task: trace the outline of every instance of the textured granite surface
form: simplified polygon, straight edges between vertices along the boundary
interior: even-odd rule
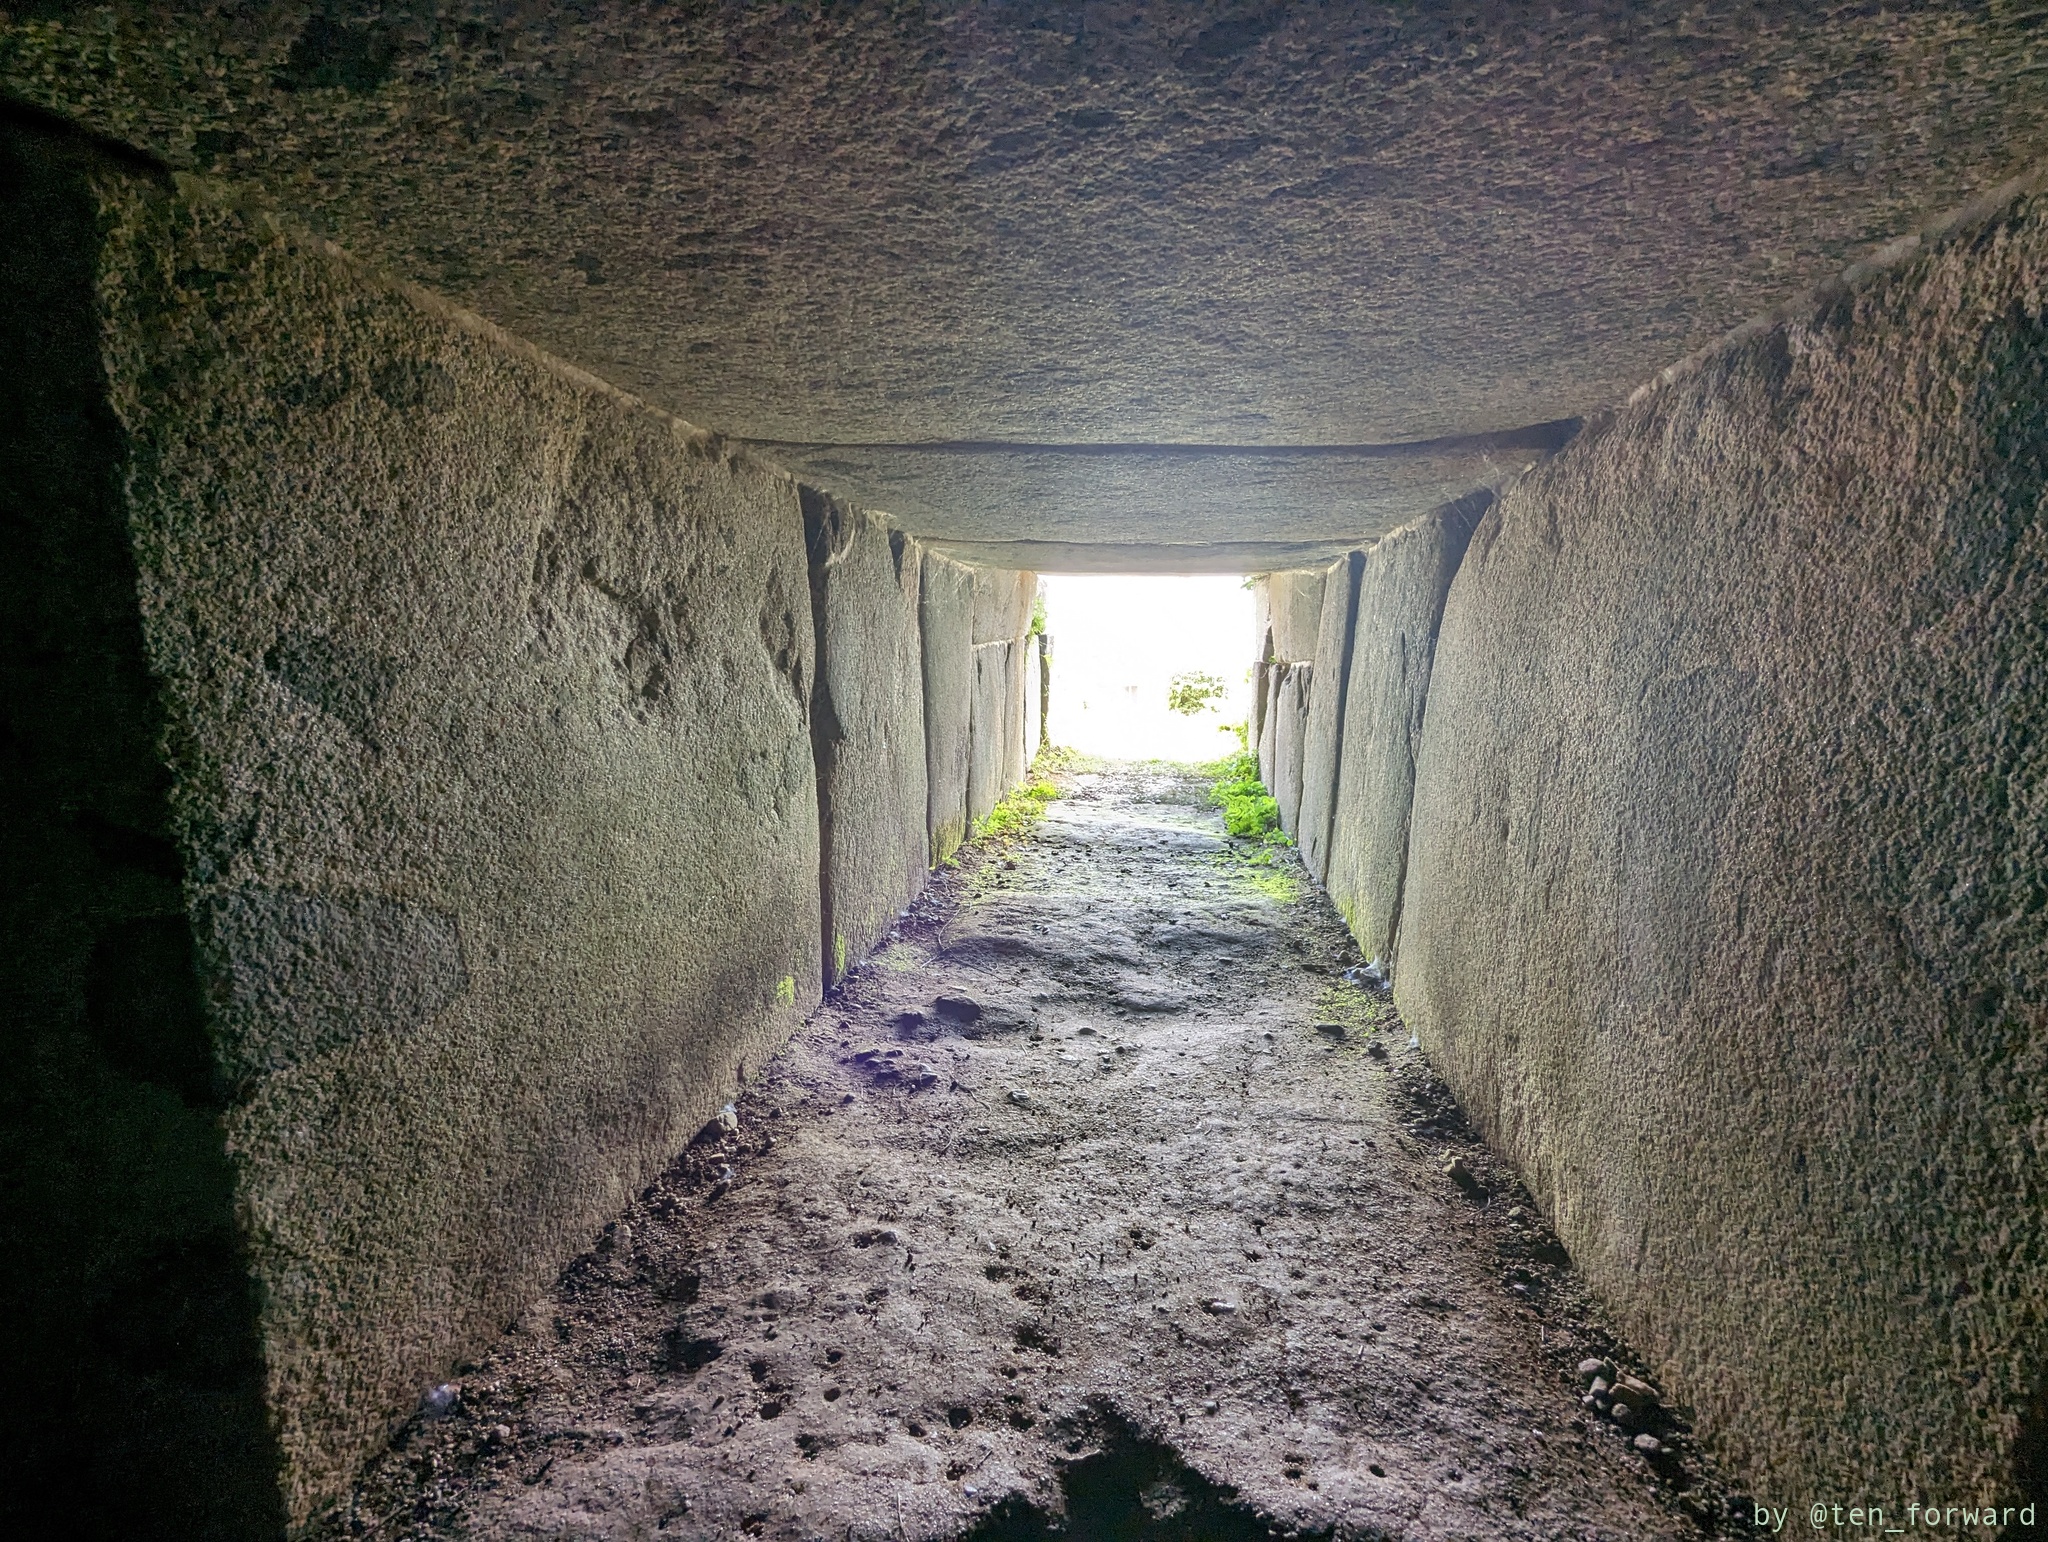
[[[598,1],[583,5],[126,3],[100,8],[35,5],[0,21],[0,88],[190,169],[248,185],[355,251],[712,430],[806,446],[972,441],[1379,445],[1520,428],[1609,406],[1657,369],[2048,150],[2042,31],[2035,12],[2006,6],[1626,3],[1270,6],[1248,0],[790,7]],[[791,450],[808,476],[933,536],[1155,541],[1206,520],[1243,539],[1316,532],[1343,549],[1493,478],[1477,464],[1218,462],[1116,473],[1028,455],[965,457]]]
[[[1699,362],[1510,490],[1478,526],[1446,600],[1422,724],[1395,1000],[1480,1127],[1537,1192],[1573,1257],[1721,1450],[1764,1492],[2035,1497],[2048,1481],[2048,1211],[2042,1197],[2048,1041],[2048,202],[2036,191],[2005,212]]]
[[[497,1331],[736,1090],[819,998],[819,843],[808,712],[815,663],[799,488],[786,477],[426,297],[381,283],[326,245],[58,138],[6,130],[7,229],[27,233],[63,276],[9,324],[65,367],[14,382],[28,431],[7,437],[9,571],[46,574],[51,595],[93,579],[87,636],[36,598],[7,673],[8,742],[32,763],[35,797],[99,813],[99,825],[46,811],[33,836],[63,865],[9,905],[9,974],[35,984],[9,1059],[38,1069],[7,1111],[6,1239],[36,1338],[83,1346],[27,1397],[38,1443],[75,1407],[113,1475],[74,1491],[83,1531],[120,1482],[138,1502],[125,1535],[235,1536],[259,1520],[247,1469],[272,1462],[289,1519],[316,1511],[468,1348]],[[142,861],[106,865],[81,899],[93,829]],[[105,725],[63,747],[99,713],[141,715],[141,733]],[[161,1481],[120,1472],[127,1434]],[[923,796],[910,823],[921,861]]]

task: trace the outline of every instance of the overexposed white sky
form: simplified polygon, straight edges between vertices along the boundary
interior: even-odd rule
[[[1054,744],[1117,759],[1213,760],[1235,749],[1236,741],[1220,727],[1248,719],[1252,697],[1248,674],[1256,654],[1253,595],[1240,576],[1124,576],[1045,575],[1046,630],[1053,647],[1047,730]],[[1219,705],[1191,718],[1168,711],[1166,701],[1173,676],[1196,669],[1223,678],[1230,692]]]

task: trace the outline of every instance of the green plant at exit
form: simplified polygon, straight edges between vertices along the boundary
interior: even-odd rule
[[[1216,779],[1210,790],[1210,801],[1222,809],[1227,830],[1231,836],[1278,844],[1291,844],[1290,838],[1280,831],[1277,801],[1259,779],[1256,754],[1243,749],[1212,766]]]
[[[1167,700],[1169,710],[1188,716],[1194,716],[1210,709],[1227,694],[1227,683],[1218,676],[1200,671],[1187,671],[1174,676],[1170,683]]]

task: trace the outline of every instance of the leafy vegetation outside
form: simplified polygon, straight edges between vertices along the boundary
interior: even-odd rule
[[[1202,671],[1185,671],[1174,676],[1170,682],[1167,701],[1169,710],[1187,716],[1196,716],[1220,702],[1227,694],[1228,686],[1221,677]]]

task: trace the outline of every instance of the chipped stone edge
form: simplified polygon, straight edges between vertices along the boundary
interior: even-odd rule
[[[2042,161],[1871,251],[1834,275],[1815,284],[1777,306],[1729,330],[1714,341],[1672,363],[1632,391],[1621,406],[1629,408],[1694,375],[1714,361],[1781,326],[1807,320],[1846,297],[1860,292],[1924,254],[1932,253],[1987,226],[2028,195],[2048,191],[2048,161]],[[1587,430],[1605,426],[1599,418],[1613,416],[1609,414],[1588,414]]]

